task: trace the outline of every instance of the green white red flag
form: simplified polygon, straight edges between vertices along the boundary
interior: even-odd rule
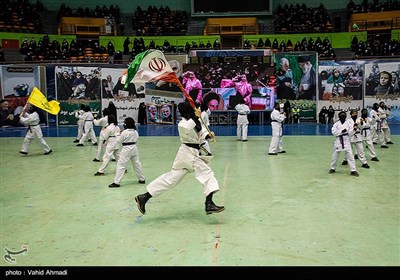
[[[161,51],[151,49],[138,54],[128,67],[126,79],[124,87],[127,89],[129,83],[147,83],[152,82],[163,81],[177,84],[182,91],[183,92],[193,108],[195,108],[194,102],[190,96],[186,91],[179,80],[175,73],[172,69],[164,55]]]

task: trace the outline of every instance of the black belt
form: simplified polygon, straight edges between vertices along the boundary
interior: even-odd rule
[[[109,136],[109,138],[114,137],[116,136],[114,134],[113,136]]]
[[[137,143],[135,142],[126,142],[121,144],[124,146],[133,145]]]
[[[28,125],[28,128],[30,132],[32,132],[31,127],[37,126],[40,124],[37,124],[33,125]]]
[[[182,143],[188,146],[189,147],[194,148],[200,150],[200,144],[188,143]]]
[[[243,114],[239,113],[239,115],[246,115],[248,114]]]
[[[271,122],[279,122],[276,120],[271,120]]]

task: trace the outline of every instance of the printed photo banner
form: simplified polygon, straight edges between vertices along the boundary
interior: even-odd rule
[[[12,66],[2,65],[0,68],[0,75],[2,98],[6,99],[9,103],[11,108],[14,110],[14,114],[16,115],[20,113],[27,102],[28,98],[34,87],[38,87],[40,84],[40,67],[44,66],[31,66],[23,65],[19,66],[13,65]],[[46,112],[39,112],[40,118],[42,124],[47,124],[48,120]]]
[[[279,53],[275,54],[274,59],[275,65],[274,74],[276,81],[277,101],[282,102],[289,101],[292,108],[295,106],[300,109],[300,121],[304,120],[311,121],[316,120],[317,105],[316,104],[318,98],[317,93],[317,77],[318,61],[317,52],[307,53],[302,52],[300,53]]]
[[[57,116],[57,124],[61,126],[62,125],[76,125],[78,120],[75,115],[76,111],[80,110],[81,104],[84,104],[89,106],[93,115],[98,114],[96,115],[101,116],[101,105],[100,101],[82,100],[62,100],[58,102],[60,102],[60,106],[61,110]]]
[[[208,102],[212,95],[213,104],[207,104],[210,110],[234,110],[235,105],[237,105],[240,98],[244,98],[246,104],[253,110],[272,110],[276,97],[276,88],[274,75],[269,75],[272,69],[270,65],[262,62],[251,62],[247,61],[242,63],[233,62],[225,63],[227,62],[195,64],[190,64],[184,65],[183,72],[181,79],[182,84],[193,99],[199,103]]]
[[[146,123],[149,124],[173,124],[175,120],[175,116],[176,108],[175,103],[171,103],[167,104],[147,104],[146,107]]]
[[[117,112],[117,116],[118,125],[122,126],[124,122],[125,118],[130,117],[134,119],[137,124],[139,121],[139,113],[140,105],[145,103],[143,102],[145,102],[144,98],[137,98],[131,97],[127,96],[129,97],[122,97],[106,99],[102,99],[102,104],[101,108],[103,109],[108,107],[111,101],[115,105]]]
[[[277,98],[280,100],[300,100],[302,99],[315,101],[317,98],[316,94],[317,80],[317,68],[318,64],[317,53],[278,53],[274,56],[277,93]]]
[[[30,93],[34,87],[38,87],[40,85],[39,72],[39,66],[24,66],[26,65],[18,66],[13,65],[11,66],[4,65],[6,66],[1,66],[1,76],[2,98],[12,98],[27,97]]]
[[[388,123],[400,123],[400,82],[399,78],[400,74],[400,62],[383,62],[381,63],[376,62],[365,64],[365,77],[366,83],[364,101],[364,106],[370,110],[374,103],[384,102],[386,106],[390,106],[391,110],[390,116],[387,119]]]
[[[337,120],[337,116],[340,111],[349,111],[354,108],[362,109],[363,105],[364,68],[362,64],[355,62],[352,64],[347,63],[343,64],[334,62],[329,65],[320,65],[318,68],[318,97],[317,112],[320,112],[322,108],[329,108],[331,105],[335,112],[334,120]]]

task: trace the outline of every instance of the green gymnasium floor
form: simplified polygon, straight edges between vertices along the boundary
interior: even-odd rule
[[[33,140],[28,157],[18,154],[23,137],[0,137],[1,230],[2,266],[11,267],[36,266],[273,266],[400,266],[400,208],[399,193],[400,171],[400,135],[392,136],[393,144],[387,150],[376,146],[379,162],[369,161],[370,169],[361,168],[361,163],[356,161],[360,177],[350,177],[348,166],[339,165],[344,155],[340,157],[336,174],[328,174],[333,136],[283,136],[284,147],[287,153],[274,156],[267,156],[270,136],[250,136],[248,142],[238,142],[234,136],[217,136],[217,143],[210,143],[215,157],[210,164],[220,183],[220,192],[214,196],[216,203],[226,206],[226,210],[218,214],[206,215],[204,209],[204,198],[201,184],[190,173],[178,186],[159,197],[151,199],[146,206],[147,214],[143,215],[137,210],[134,197],[145,190],[145,185],[138,184],[131,165],[117,190],[108,188],[115,174],[115,162],[111,162],[104,177],[93,176],[100,164],[92,161],[97,148],[89,144],[84,147],[76,147],[72,137],[45,137],[54,152],[45,157],[37,141]],[[138,146],[147,183],[170,169],[180,142],[177,136],[140,137]],[[17,252],[25,248],[25,253],[13,255],[14,263],[5,260],[6,250]]]

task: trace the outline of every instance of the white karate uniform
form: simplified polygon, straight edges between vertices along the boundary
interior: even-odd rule
[[[37,112],[34,112],[30,114],[26,112],[25,112],[23,116],[20,116],[20,119],[21,123],[28,127],[28,130],[23,142],[22,146],[21,151],[22,152],[28,153],[29,149],[31,143],[34,138],[37,138],[39,142],[41,147],[46,153],[50,151],[51,150],[47,143],[44,139],[43,137],[42,130],[39,124],[40,120],[39,116]]]
[[[380,116],[381,122],[382,136],[384,140],[385,145],[388,143],[386,142],[391,142],[391,133],[389,125],[387,121],[387,119],[390,115],[390,110],[384,109],[380,107],[379,107],[378,111]]]
[[[96,119],[93,120],[94,125],[99,126],[101,126],[101,130],[99,136],[98,146],[97,151],[95,158],[95,159],[99,160],[103,151],[105,147],[106,140],[104,137],[104,131],[105,129],[108,125],[108,116],[104,116],[98,120]]]
[[[382,130],[382,122],[380,114],[378,108],[378,112],[373,109],[371,109],[370,114],[372,119],[373,119],[377,122],[371,127],[372,129],[372,141],[375,142],[379,141],[382,146],[385,146],[386,144],[384,134]]]
[[[364,141],[369,151],[369,154],[371,158],[375,158],[376,157],[376,153],[374,147],[372,139],[372,134],[371,129],[374,124],[375,126],[376,121],[373,119],[369,117],[363,119],[363,125],[359,128],[361,128],[361,133]]]
[[[248,123],[249,125],[248,116],[246,116],[250,113],[250,109],[248,105],[244,104],[237,104],[234,109],[238,112],[237,121],[237,136],[238,140],[245,141],[247,140],[248,130]]]
[[[356,153],[362,164],[367,164],[367,161],[365,155],[363,141],[363,137],[361,133],[362,131],[361,118],[357,118],[355,122],[351,117],[348,121],[353,124],[354,134],[350,137],[350,141],[352,146],[355,147]],[[354,128],[354,126],[356,123],[358,127]]]
[[[89,112],[86,112],[81,116],[78,117],[83,120],[84,124],[84,127],[83,134],[79,141],[79,144],[84,144],[85,140],[86,142],[87,137],[90,137],[91,141],[93,144],[97,143],[97,141],[93,126],[93,122],[94,118],[92,112],[88,111]]]
[[[101,166],[99,167],[98,172],[103,174],[110,161],[113,155],[117,160],[119,156],[119,147],[116,143],[116,137],[117,135],[120,131],[119,127],[117,126],[113,123],[112,123],[108,125],[104,131],[104,138],[107,142],[104,154],[102,160],[103,161]]]
[[[83,119],[79,118],[79,116],[82,116],[84,112],[84,110],[77,110],[79,111],[75,111],[75,117],[78,119],[77,124],[77,135],[76,139],[79,141],[83,134],[84,123]]]
[[[343,150],[345,153],[345,158],[347,161],[351,172],[356,171],[355,160],[352,151],[351,145],[350,138],[354,133],[353,127],[354,123],[352,120],[348,119],[342,124],[340,121],[335,122],[331,130],[333,135],[337,137],[336,138],[333,144],[333,152],[330,167],[331,170],[336,170],[337,163],[339,155]],[[347,132],[341,132],[346,128]]]
[[[164,174],[155,179],[147,186],[147,190],[152,196],[156,196],[160,195],[169,189],[177,185],[184,178],[187,173],[191,172],[195,172],[195,177],[203,186],[203,192],[206,197],[211,193],[219,191],[219,185],[214,173],[207,163],[199,157],[199,149],[187,145],[184,143],[193,144],[199,146],[208,134],[208,132],[203,129],[199,132],[195,132],[195,123],[191,118],[190,120],[183,118],[178,124],[178,129],[181,143],[173,164],[171,171]]]
[[[282,138],[282,134],[283,130],[282,128],[282,124],[286,117],[283,113],[279,113],[281,112],[275,108],[271,113],[271,118],[272,136],[269,148],[269,153],[278,153],[282,151],[283,151]]]
[[[121,181],[127,167],[128,161],[130,160],[133,166],[136,175],[139,181],[145,181],[145,178],[142,166],[140,161],[138,149],[136,144],[138,140],[139,136],[137,130],[133,129],[126,129],[121,132],[121,134],[116,136],[116,146],[120,147],[119,156],[116,169],[116,174],[113,182],[119,185]]]

